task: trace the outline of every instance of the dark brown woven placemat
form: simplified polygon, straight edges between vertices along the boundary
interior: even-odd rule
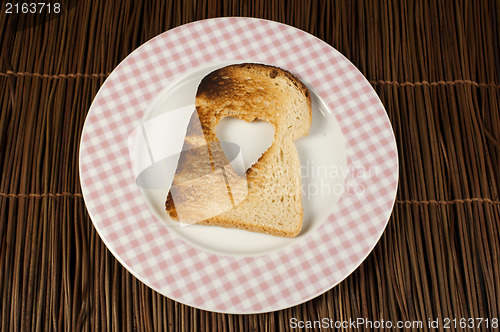
[[[290,319],[317,320],[324,318],[340,321],[361,318],[377,321],[423,321],[426,328],[428,319],[461,318],[490,318],[490,326],[483,322],[479,330],[491,330],[491,319],[500,317],[500,38],[500,1],[490,1],[277,1],[116,1],[102,2],[84,0],[64,3],[62,14],[22,15],[0,13],[0,165],[0,330],[74,331],[79,330],[178,330],[281,331],[290,329]],[[207,312],[179,304],[154,292],[129,274],[107,250],[94,229],[85,208],[79,185],[78,170],[79,139],[90,103],[109,73],[121,60],[142,43],[160,33],[184,23],[216,16],[255,16],[283,22],[314,34],[339,50],[359,68],[373,85],[386,108],[394,129],[399,151],[400,181],[396,204],[386,231],[377,247],[360,267],[341,284],[315,299],[290,309],[260,315],[230,315]]]

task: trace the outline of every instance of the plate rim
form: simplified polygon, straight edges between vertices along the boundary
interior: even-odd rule
[[[146,44],[187,27],[209,21],[234,19],[239,20],[250,20],[256,22],[261,21],[279,25],[287,29],[292,29],[298,32],[306,34],[309,38],[313,38],[324,44],[329,48],[337,52],[340,56],[357,70],[359,71],[349,60],[333,47],[317,37],[298,28],[282,23],[270,20],[258,18],[242,17],[232,16],[234,17],[222,17],[200,20],[184,24],[168,30],[150,39],[137,48],[124,58],[114,69],[99,89],[92,102],[89,108],[89,112],[85,119],[80,138],[79,153],[79,179],[82,192],[82,196],[90,218],[95,229],[106,247],[127,271],[143,283],[157,292],[182,304],[210,312],[234,314],[254,314],[272,312],[281,310],[302,304],[332,289],[352,274],[367,258],[379,242],[389,222],[396,199],[399,175],[399,164],[398,151],[396,143],[394,129],[386,112],[385,119],[390,126],[395,155],[394,160],[396,165],[394,178],[396,179],[394,190],[391,195],[392,199],[387,215],[386,220],[376,240],[372,241],[372,245],[369,250],[365,250],[365,254],[359,261],[357,265],[351,267],[349,273],[343,273],[343,277],[337,280],[333,283],[329,282],[329,286],[302,298],[300,301],[284,304],[271,309],[265,307],[261,310],[233,311],[235,310],[222,310],[215,308],[210,308],[186,301],[175,296],[165,294],[164,290],[158,288],[146,279],[147,277],[142,276],[124,261],[109,242],[99,225],[95,222],[96,218],[93,211],[87,207],[88,189],[84,183],[84,172],[82,169],[82,149],[86,128],[88,129],[88,124],[90,112],[95,106],[96,100],[98,100],[99,94],[116,72],[120,71],[125,62],[135,53],[141,50]],[[365,84],[369,84],[365,77],[361,74],[365,80]],[[174,80],[179,80],[178,75]],[[385,107],[380,103],[385,112]],[[318,231],[319,227],[314,230]]]

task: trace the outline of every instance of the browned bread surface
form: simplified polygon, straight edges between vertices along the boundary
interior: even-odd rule
[[[276,67],[259,64],[237,64],[218,69],[206,76],[199,85],[196,97],[196,111],[191,118],[175,175],[166,203],[166,210],[172,218],[202,224],[236,228],[282,236],[294,237],[301,231],[303,213],[301,191],[300,163],[294,141],[308,134],[311,123],[311,101],[309,92],[305,85],[289,72]],[[220,120],[225,117],[233,117],[250,122],[258,120],[266,121],[273,125],[275,131],[273,143],[251,167],[242,175],[238,175],[231,166],[223,151],[216,134],[216,128]]]

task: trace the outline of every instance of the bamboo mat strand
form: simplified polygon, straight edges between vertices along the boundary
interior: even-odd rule
[[[422,321],[426,331],[428,318],[500,318],[500,20],[500,3],[494,0],[426,1],[365,0],[355,1],[272,0],[268,1],[91,1],[68,1],[61,15],[10,15],[0,12],[0,167],[0,331],[35,331],[288,331],[290,319],[306,320],[367,318],[373,321]],[[255,315],[232,315],[207,312],[177,303],[151,290],[126,271],[107,249],[97,234],[87,213],[79,185],[78,164],[79,141],[87,112],[94,97],[104,81],[121,60],[147,40],[167,30],[188,22],[219,16],[252,16],[283,22],[313,34],[339,50],[367,77],[385,106],[393,127],[399,152],[399,186],[395,206],[385,233],[371,254],[351,276],[328,292],[304,304],[280,311]],[[490,330],[484,324],[476,330]]]

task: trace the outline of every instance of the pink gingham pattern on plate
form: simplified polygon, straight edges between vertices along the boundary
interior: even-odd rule
[[[289,26],[266,20],[246,18],[221,18],[194,22],[168,31],[147,42],[130,55],[116,68],[103,85],[90,108],[81,139],[80,156],[81,185],[87,208],[97,230],[111,252],[132,274],[157,291],[179,302],[210,311],[234,313],[252,313],[272,311],[299,304],[317,296],[336,285],[356,269],[374,247],[384,230],[394,204],[398,175],[397,150],[391,126],[383,106],[367,80],[347,59],[329,45],[309,34]],[[155,220],[134,181],[127,143],[128,136],[139,124],[148,105],[161,89],[187,71],[205,63],[250,59],[290,70],[320,95],[339,123],[346,141],[347,163],[352,172],[347,175],[346,186],[359,189],[356,193],[344,194],[321,226],[301,241],[280,251],[257,257],[232,257],[219,255],[193,247],[176,237],[166,228],[154,227]],[[377,170],[371,177],[358,177],[355,173],[364,167]]]

